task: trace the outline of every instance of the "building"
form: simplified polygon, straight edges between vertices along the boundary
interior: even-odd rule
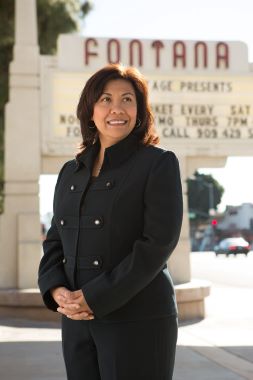
[[[221,232],[222,236],[242,236],[246,238],[249,242],[253,242],[253,204],[249,203],[243,203],[242,205],[236,206],[227,206],[222,220],[219,223],[218,227]]]

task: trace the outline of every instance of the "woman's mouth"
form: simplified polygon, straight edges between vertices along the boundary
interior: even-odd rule
[[[119,120],[116,119],[112,120],[106,121],[108,122],[106,123],[112,126],[121,126],[126,124],[127,122],[127,120]]]

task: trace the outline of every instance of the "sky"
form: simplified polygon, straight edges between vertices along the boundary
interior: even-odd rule
[[[117,36],[120,37],[133,37],[169,39],[198,40],[227,40],[242,41],[246,42],[249,47],[251,62],[253,62],[253,32],[252,28],[253,6],[252,0],[172,0],[130,0],[126,1],[114,0],[93,0],[93,9],[84,21],[83,34],[88,36],[107,37]]]
[[[175,40],[204,40],[243,41],[248,45],[249,55],[249,61],[253,63],[253,0],[214,0],[210,1],[200,0],[130,0],[126,1],[114,0],[93,0],[93,9],[85,19],[81,33],[86,36],[95,37],[141,38],[154,39],[152,38]],[[252,148],[252,157],[228,157],[225,168],[213,169],[204,169],[200,172],[213,175],[225,188],[225,192],[219,210],[223,211],[227,205],[237,205],[247,202],[253,203],[253,182],[252,178],[253,158],[253,146]],[[41,215],[52,210],[52,197],[56,176],[41,176]]]

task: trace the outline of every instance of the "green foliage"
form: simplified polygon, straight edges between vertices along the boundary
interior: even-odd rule
[[[54,54],[56,50],[56,42],[59,31],[63,33],[68,33],[73,32],[76,28],[76,24],[73,18],[69,15],[65,5],[62,1],[53,2],[49,7],[48,1],[42,0],[37,0],[38,18],[38,34],[40,50],[41,54]]]
[[[85,16],[92,8],[90,1],[81,2],[78,0],[37,0],[37,4],[39,41],[40,50],[41,54],[54,54],[56,51],[56,46],[57,38],[60,33],[70,33],[79,29],[79,21],[85,17]]]
[[[78,30],[79,22],[92,8],[90,1],[70,0],[37,0],[38,32],[38,36],[41,54],[54,54],[56,50],[56,46],[57,38],[60,33],[69,33]],[[0,88],[0,213],[3,212],[3,176],[4,146],[3,142],[4,136],[4,106],[8,99],[8,75],[9,65],[12,59],[12,55],[14,40],[14,0],[0,0]]]
[[[218,205],[221,201],[222,196],[224,192],[224,188],[210,175],[200,174],[197,170],[194,174],[194,177],[187,180],[188,190],[188,203],[189,211],[191,218],[195,220],[196,222],[200,222],[209,218],[209,213],[210,209],[216,210]]]

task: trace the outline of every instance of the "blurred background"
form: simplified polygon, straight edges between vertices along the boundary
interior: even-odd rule
[[[191,282],[188,287],[191,293],[195,278],[212,284],[211,295],[205,301],[206,319],[180,324],[179,345],[175,375],[175,380],[190,379],[228,379],[233,380],[252,379],[253,368],[252,357],[252,299],[253,279],[252,275],[253,255],[253,182],[252,178],[253,150],[252,145],[252,156],[229,156],[223,168],[207,168],[202,165],[186,180],[191,251],[190,256]],[[196,0],[129,0],[125,2],[118,0],[37,0],[37,11],[40,55],[56,56],[58,34],[75,33],[88,37],[102,37],[196,41],[239,41],[245,43],[248,49],[248,76],[253,75],[253,35],[252,30],[253,0],[214,0],[210,1]],[[19,222],[20,238],[14,245],[12,252],[1,248],[1,279],[3,284],[0,312],[4,314],[5,304],[11,306],[13,319],[20,306],[32,305],[38,293],[34,285],[27,286],[26,278],[33,272],[32,284],[36,284],[37,263],[29,259],[41,253],[41,243],[51,223],[53,204],[53,195],[57,175],[39,175],[41,238],[39,220],[34,236],[30,231],[34,223],[32,218],[25,227],[28,206],[23,216],[22,202],[15,203],[12,212],[12,226]],[[40,321],[37,325],[10,321],[1,321],[0,338],[1,360],[0,379],[64,379],[64,368],[60,358],[60,333],[58,325],[45,329]],[[0,214],[4,215],[4,106],[9,100],[9,65],[13,58],[14,30],[14,0],[0,0]],[[20,255],[28,252],[27,260],[32,262],[25,273],[25,265],[20,265]],[[15,149],[13,160],[20,160],[17,137]],[[6,285],[8,277],[8,270],[13,276],[12,286]],[[25,285],[17,287],[18,271],[22,281]],[[179,261],[179,268],[188,266],[188,262]],[[22,341],[22,346],[8,343]],[[13,366],[18,359],[23,364]],[[38,246],[38,253],[33,246],[36,242]],[[27,299],[18,297],[27,293]],[[201,281],[198,289],[204,290]],[[9,193],[10,205],[13,193]],[[21,218],[16,220],[17,214],[21,213]],[[21,208],[16,213],[16,204]],[[43,351],[36,351],[40,346]]]
[[[249,64],[253,61],[253,40],[251,28],[253,11],[253,4],[251,0],[231,1],[220,1],[204,2],[200,0],[193,0],[189,2],[185,0],[171,1],[162,0],[150,1],[142,0],[136,1],[130,0],[126,3],[115,0],[100,1],[98,0],[88,1],[70,0],[66,1],[48,0],[37,0],[37,7],[40,53],[47,55],[55,54],[58,35],[62,33],[78,33],[84,36],[105,37],[159,39],[179,40],[228,41],[242,41],[248,46]],[[208,168],[200,167],[191,178],[187,179],[191,251],[214,251],[221,240],[231,237],[242,237],[248,242],[249,250],[252,250],[253,232],[253,183],[251,173],[253,165],[253,157],[228,157],[225,168]],[[0,68],[0,213],[3,212],[4,160],[4,106],[8,99],[8,74],[9,64],[12,59],[14,38],[14,1],[0,1],[0,45],[1,51]],[[49,227],[52,215],[53,196],[56,179],[56,175],[40,175],[40,208],[42,232],[42,239]]]
[[[182,40],[222,40],[243,41],[248,45],[249,62],[253,62],[253,39],[251,29],[251,21],[253,13],[253,4],[250,0],[234,1],[218,1],[206,2],[195,0],[189,2],[185,0],[173,1],[159,0],[155,2],[142,0],[136,1],[131,0],[126,3],[115,0],[107,0],[106,2],[100,1],[85,2],[82,17],[77,18],[77,25],[79,32],[85,36],[100,37],[108,37],[115,36],[125,38],[140,38]],[[215,245],[224,238],[242,236],[251,244],[253,240],[253,182],[251,176],[251,169],[253,165],[253,157],[228,157],[225,168],[200,168],[193,177],[188,179],[189,215],[191,238],[191,247],[193,251],[208,251],[213,250]],[[50,223],[52,212],[52,202],[56,176],[40,176],[40,193],[41,219],[46,231]],[[66,4],[74,2],[65,1]]]

